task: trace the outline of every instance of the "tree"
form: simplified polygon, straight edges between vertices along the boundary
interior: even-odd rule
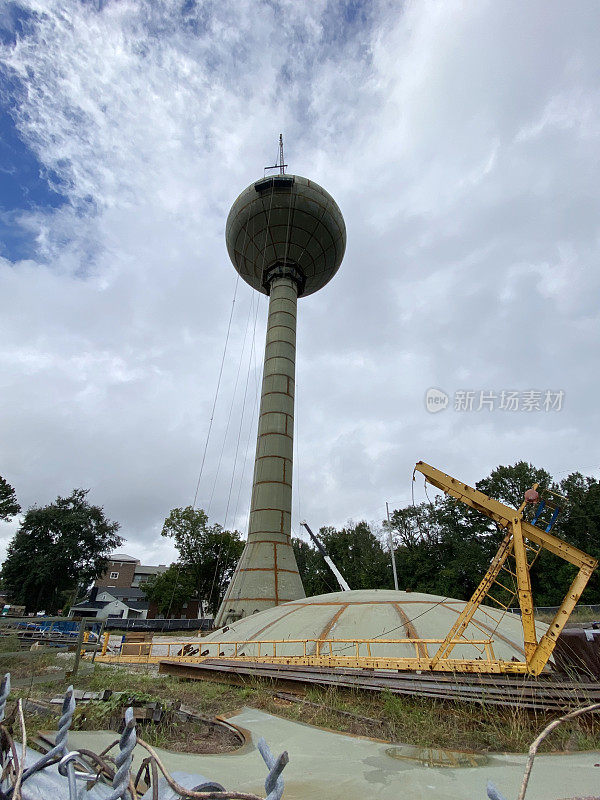
[[[339,590],[336,581],[317,548],[310,543],[298,538],[292,538],[292,544],[299,572],[305,592],[308,597]]]
[[[364,520],[340,530],[330,527],[321,527],[319,535],[328,554],[352,589],[393,588],[393,579],[390,559],[379,540]],[[310,544],[295,538],[292,543],[305,590],[308,596],[339,590],[338,583],[318,550]]]
[[[16,498],[16,494],[14,488],[0,475],[0,521],[8,521],[14,516],[20,512],[21,508]]]
[[[27,611],[45,610],[50,614],[59,608],[61,595],[79,582],[86,586],[102,574],[106,569],[110,552],[124,541],[117,534],[120,524],[107,519],[101,507],[92,505],[86,499],[89,490],[75,489],[68,498],[58,497],[54,503],[40,508],[34,506],[27,511],[20,527],[7,549],[7,557],[2,567],[1,578],[10,602],[26,606]]]
[[[167,615],[173,610],[180,610],[184,604],[188,602],[194,597],[196,590],[193,575],[188,567],[177,564],[171,564],[169,568],[162,574],[151,577],[143,587],[147,599],[151,602],[155,603],[160,614]]]
[[[485,573],[505,533],[491,520],[451,497],[437,496],[434,501],[395,510],[391,516],[391,527],[396,547],[396,560],[400,587],[463,599],[469,598]],[[522,461],[510,466],[499,466],[475,485],[477,489],[515,509],[521,505],[526,490],[536,483],[543,489],[557,491],[567,499],[551,532],[600,560],[600,482],[575,472],[557,485],[547,471]],[[532,591],[537,605],[558,605],[565,596],[576,571],[574,567],[543,550],[531,570]],[[600,575],[595,571],[580,601],[594,603],[600,599]],[[530,520],[536,508],[534,504],[525,508],[525,518]]]
[[[179,553],[178,563],[187,569],[192,579],[201,608],[201,615],[204,615],[204,602],[208,605],[209,611],[215,615],[243,550],[243,544],[239,532],[224,530],[220,524],[209,525],[206,513],[202,509],[188,507],[172,509],[163,526],[162,536],[172,538]]]

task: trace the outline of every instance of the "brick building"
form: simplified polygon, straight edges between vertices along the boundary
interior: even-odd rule
[[[135,577],[136,568],[140,566],[139,560],[125,554],[115,554],[111,558],[104,574],[95,581],[94,586],[101,588],[131,588]]]
[[[99,619],[114,618],[164,619],[167,615],[159,614],[155,603],[149,603],[144,594],[143,586],[151,577],[162,574],[167,570],[167,566],[163,564],[156,566],[142,565],[139,560],[123,553],[118,553],[111,556],[106,570],[95,582],[87,598],[74,604],[70,612],[71,616],[76,615],[95,616]],[[199,600],[192,599],[180,607],[171,607],[167,618],[176,619],[198,619],[200,610]]]

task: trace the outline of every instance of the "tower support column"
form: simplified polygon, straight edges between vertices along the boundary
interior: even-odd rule
[[[270,295],[257,443],[247,543],[215,620],[217,627],[273,606],[305,596],[291,543],[292,484],[296,329],[298,285],[293,268],[283,266],[273,271],[269,284]]]

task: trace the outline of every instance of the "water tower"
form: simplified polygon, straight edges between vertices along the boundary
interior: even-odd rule
[[[268,317],[260,410],[247,543],[215,620],[217,627],[266,609],[305,596],[291,543],[292,482],[296,330],[297,300],[321,289],[337,272],[345,252],[346,230],[341,211],[331,196],[315,182],[301,176],[286,174],[281,136],[278,174],[266,176],[247,187],[232,205],[226,224],[226,240],[229,256],[240,276],[256,290],[269,296]]]

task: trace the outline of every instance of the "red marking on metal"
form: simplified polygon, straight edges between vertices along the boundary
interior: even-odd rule
[[[333,615],[323,628],[320,634],[316,638],[320,640],[326,639],[331,630],[342,614],[347,609],[349,604],[347,603],[342,605]],[[313,648],[313,655],[316,651],[317,646],[315,641]]]
[[[289,540],[289,536],[287,534],[283,534],[289,541],[282,541],[267,539],[255,539],[254,537],[258,535],[264,534],[271,535],[274,533],[279,533],[276,531],[271,531],[267,532],[261,531],[256,534],[252,532],[248,535],[253,537],[252,541],[248,538],[247,545],[253,545],[264,544],[268,543],[275,544],[279,546],[286,546],[290,547],[292,546]]]
[[[263,412],[258,416],[263,417],[272,414],[282,415],[288,417],[292,417],[293,419],[293,415],[283,411],[275,410],[277,411],[267,411]]]
[[[272,315],[277,313],[281,314],[285,314],[293,317],[294,321],[296,321],[296,315],[288,311],[282,310],[273,310],[268,316],[268,328],[269,326],[269,321]],[[289,298],[276,298],[279,300],[288,300],[296,305],[294,301]]]
[[[275,599],[277,606],[279,603],[278,579],[277,556],[277,549],[276,545],[273,545],[274,565],[274,581],[275,595]]]
[[[283,619],[287,616],[298,611],[294,608],[287,611],[276,619],[268,623],[252,635],[247,641],[251,641],[254,640],[270,627]]]
[[[284,359],[289,361],[293,364],[295,365],[295,360],[289,357],[281,355],[276,355],[278,356],[269,356],[264,359],[265,364],[269,361],[277,358]]]
[[[296,333],[296,328],[288,325],[285,325],[281,323],[270,323],[269,326],[269,330],[271,330],[277,327],[280,327],[288,329],[295,333]],[[287,312],[273,312],[276,313],[289,313]]]
[[[284,513],[289,514],[291,515],[291,511],[287,511],[277,508],[268,507],[264,508],[253,508],[251,513],[254,513],[262,511],[272,511]]]
[[[289,486],[291,489],[291,484],[284,481],[276,480],[267,480],[263,481],[255,481],[253,485],[255,486],[259,485],[270,484],[279,484]]]
[[[287,340],[278,340],[272,339],[266,343],[266,347],[277,343],[284,343],[294,348],[295,350],[295,344],[290,342]],[[280,327],[278,326],[272,326],[275,327]]]
[[[272,572],[274,568],[278,571],[291,573],[292,574],[299,574],[297,570],[292,570],[276,566],[276,558],[275,561],[275,567],[253,568],[239,568],[237,572],[248,572],[257,571]],[[278,543],[273,542],[274,549],[276,549]]]
[[[407,638],[411,638],[416,639],[420,638],[418,633],[411,621],[398,603],[393,603],[392,605],[400,616]],[[417,651],[418,657],[429,657],[427,646],[424,642],[419,642],[417,645]]]

